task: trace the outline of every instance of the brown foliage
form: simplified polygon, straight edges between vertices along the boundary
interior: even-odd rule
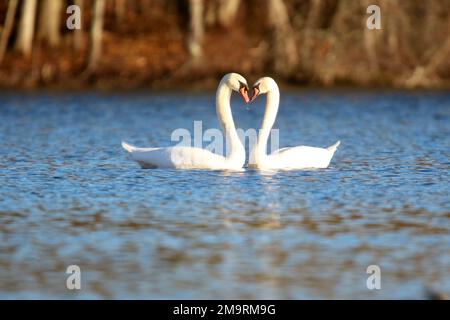
[[[66,7],[75,2],[63,0],[62,9],[50,10],[49,1],[39,1],[35,17],[31,52],[24,39],[30,39],[30,35],[23,34],[24,16],[31,17],[32,13],[24,14],[26,0],[20,0],[12,23],[6,23],[8,10],[14,1],[0,0],[0,41],[5,48],[4,60],[0,62],[0,87],[43,86],[79,87],[92,86],[123,88],[145,86],[166,87],[196,83],[210,84],[223,73],[234,71],[250,76],[272,75],[289,82],[324,86],[351,84],[368,86],[375,85],[415,88],[450,87],[450,0],[376,0],[372,1],[334,0],[179,0],[175,1],[153,0],[106,0],[103,9],[98,0],[76,0],[75,4],[82,3],[82,31],[75,31],[66,29]],[[368,30],[365,25],[368,15],[365,10],[370,3],[381,7],[381,30]],[[60,12],[59,17],[48,17],[49,12]],[[101,16],[93,11],[96,5],[102,9]],[[104,23],[96,23],[100,16]]]

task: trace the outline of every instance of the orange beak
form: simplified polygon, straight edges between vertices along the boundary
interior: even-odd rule
[[[239,92],[246,104],[247,102],[247,105],[250,101],[250,98],[248,96],[248,92],[247,88],[243,87],[242,86],[239,90]]]
[[[254,87],[253,90],[253,94],[250,101],[251,102],[256,99],[257,96],[259,95],[260,91],[258,87]]]

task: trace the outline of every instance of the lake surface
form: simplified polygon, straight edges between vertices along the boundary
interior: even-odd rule
[[[449,188],[450,150],[450,92],[299,91],[283,93],[276,127],[280,129],[280,146],[307,145],[325,147],[338,140],[342,142],[328,169],[266,173],[250,170],[242,172],[155,170],[142,170],[120,146],[121,139],[139,146],[169,146],[172,132],[179,127],[193,130],[194,121],[203,120],[203,129],[218,128],[213,92],[192,94],[152,93],[117,94],[97,93],[56,94],[52,93],[0,93],[0,298],[159,298],[192,299],[204,298],[325,299],[364,299],[425,298],[428,289],[450,294],[450,217]],[[259,127],[265,99],[260,98],[248,108],[237,98],[232,102],[236,126],[246,129]],[[68,290],[66,269],[70,264],[81,267],[81,290]],[[378,265],[381,271],[381,290],[369,290],[366,285],[368,265]]]

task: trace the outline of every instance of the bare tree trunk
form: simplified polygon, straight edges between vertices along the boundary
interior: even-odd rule
[[[276,72],[286,76],[292,73],[294,68],[298,65],[299,60],[296,42],[294,35],[294,33],[289,21],[289,17],[287,8],[282,0],[269,0],[268,3],[269,20],[273,29],[273,52],[274,68]]]
[[[62,0],[43,0],[42,7],[40,12],[39,25],[38,38],[41,39],[46,40],[50,46],[54,47],[60,45],[60,33],[61,13],[63,2]]]
[[[79,51],[80,50],[83,48],[83,33],[84,35],[83,27],[83,23],[84,19],[82,17],[81,20],[81,29],[77,30],[73,30],[74,33],[73,38],[73,43],[75,50]],[[85,0],[75,0],[74,3],[76,5],[80,8],[81,15],[83,13],[84,1]]]
[[[88,66],[88,71],[93,71],[97,68],[99,58],[101,54],[102,44],[103,25],[104,15],[105,0],[96,0],[95,3],[93,20],[91,28],[91,47]]]
[[[202,43],[204,32],[204,22],[203,18],[204,4],[203,0],[190,0],[190,35],[188,41],[188,46],[191,60],[194,64],[198,64],[201,60],[203,53],[202,47]]]
[[[2,31],[0,39],[0,65],[3,60],[5,54],[9,39],[12,29],[16,12],[18,3],[18,0],[9,0],[8,9],[4,26],[4,28]]]
[[[29,57],[32,51],[33,39],[34,35],[36,12],[37,0],[24,0],[22,7],[22,14],[20,22],[18,36],[16,40],[16,49],[22,52],[25,56]]]
[[[240,4],[241,0],[219,0],[218,18],[221,25],[226,27],[232,24],[238,11]]]

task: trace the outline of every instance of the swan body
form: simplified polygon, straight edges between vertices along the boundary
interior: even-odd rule
[[[221,170],[236,170],[241,169],[245,161],[245,153],[244,156],[244,161],[238,158],[232,161],[220,155],[215,154],[207,150],[201,148],[180,146],[171,147],[149,148],[141,148],[133,146],[125,142],[122,142],[122,147],[130,153],[133,160],[139,163],[142,168],[147,169],[164,168],[187,169],[198,169]]]
[[[326,148],[321,148],[305,146],[289,147],[280,149],[267,156],[266,151],[267,143],[271,129],[275,121],[278,111],[280,95],[278,86],[272,78],[265,77],[258,80],[253,87],[253,94],[252,101],[260,94],[267,93],[266,109],[262,125],[258,137],[257,141],[251,153],[249,167],[265,170],[281,170],[326,168],[328,167],[335,152],[340,144],[340,141]]]
[[[340,143],[340,140],[333,145],[327,148],[322,148],[306,146],[289,147],[280,149],[275,151],[271,154],[258,161],[253,167],[261,169],[277,169],[282,170],[297,169],[320,168],[326,168],[328,167],[335,152]]]
[[[230,102],[232,91],[236,91],[240,93],[246,103],[249,103],[248,92],[248,86],[246,80],[240,75],[236,73],[229,73],[223,77],[218,87],[216,94],[216,109],[218,117],[227,139],[230,143],[230,152],[227,157],[222,156],[201,148],[181,146],[149,148],[141,148],[133,146],[123,141],[121,146],[130,153],[133,160],[139,163],[142,168],[163,168],[186,169],[225,170],[241,170],[245,162],[245,149],[240,140],[236,130],[232,116]]]

